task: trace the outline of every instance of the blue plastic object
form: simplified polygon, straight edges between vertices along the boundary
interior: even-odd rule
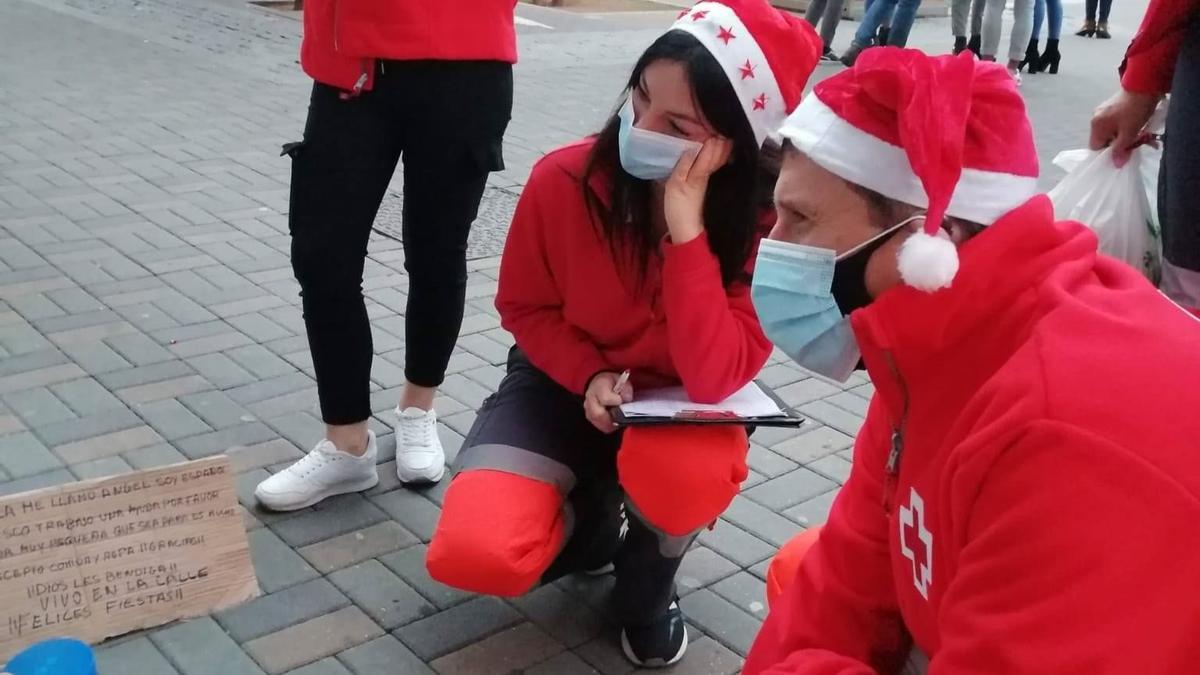
[[[17,654],[7,664],[3,670],[12,675],[96,675],[95,659],[89,646],[77,640],[64,638],[48,640],[34,645]]]

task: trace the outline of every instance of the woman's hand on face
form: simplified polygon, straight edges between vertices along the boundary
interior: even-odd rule
[[[616,428],[613,422],[610,409],[633,400],[633,387],[627,382],[623,385],[619,393],[614,390],[620,377],[619,373],[609,372],[602,372],[593,377],[585,392],[584,405],[586,417],[597,429],[607,434],[612,433]]]
[[[698,152],[688,152],[683,155],[666,183],[664,195],[664,214],[672,242],[677,245],[685,243],[699,236],[704,230],[703,213],[704,201],[710,177],[728,162],[733,148],[733,140],[714,136],[706,141]]]

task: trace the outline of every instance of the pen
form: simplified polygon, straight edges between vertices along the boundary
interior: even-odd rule
[[[613,388],[613,393],[619,395],[629,380],[630,374],[630,370],[627,369],[622,372]]]

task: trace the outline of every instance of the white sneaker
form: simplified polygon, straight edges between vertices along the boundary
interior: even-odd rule
[[[437,417],[434,411],[425,411],[415,407],[411,407],[403,410],[396,409],[398,421],[396,428],[396,467],[399,480],[404,483],[421,482],[437,482],[443,477],[445,470],[445,456],[437,431]]]
[[[359,457],[340,451],[327,439],[320,441],[305,457],[260,483],[255,490],[255,495],[261,505],[274,511],[291,511],[305,508],[332,496],[366,490],[375,486],[380,481],[376,469],[377,446],[375,434],[368,430],[368,446],[363,456]]]
[[[1019,69],[1008,69],[1009,75],[1014,79],[1015,83],[1018,87],[1022,85],[1022,76]]]

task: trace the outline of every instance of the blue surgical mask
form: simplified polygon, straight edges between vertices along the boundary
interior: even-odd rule
[[[861,354],[850,325],[833,294],[834,274],[840,263],[861,262],[843,270],[860,277],[865,271],[866,261],[859,258],[870,255],[883,241],[905,225],[924,216],[917,215],[897,224],[839,256],[832,250],[772,240],[762,240],[753,277],[752,300],[766,336],[799,365],[810,371],[839,382],[845,382],[858,366]],[[861,295],[866,298],[865,283],[855,279],[863,288]],[[855,309],[865,304],[861,301],[853,303]]]
[[[636,178],[652,181],[663,180],[670,176],[683,154],[689,150],[699,151],[703,147],[700,143],[689,141],[672,136],[634,127],[634,114],[632,98],[629,98],[619,112],[620,125],[618,137],[620,160],[625,171]]]
[[[840,311],[831,293],[836,256],[835,251],[772,240],[763,240],[760,246],[753,278],[752,300],[760,322],[767,337],[798,364],[810,371],[840,382],[846,381],[854,371],[860,357],[859,349],[847,320]]]

